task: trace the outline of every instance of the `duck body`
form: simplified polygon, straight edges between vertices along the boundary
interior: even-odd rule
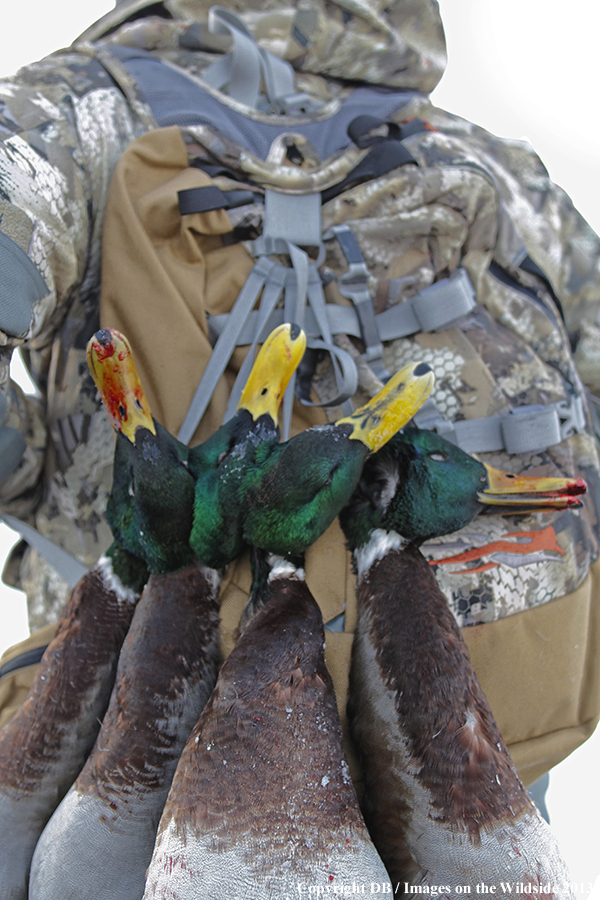
[[[221,669],[216,687],[184,749],[165,808],[146,882],[145,900],[157,898],[221,900],[225,895],[232,900],[277,900],[298,895],[299,884],[306,888],[321,885],[343,897],[342,886],[354,883],[389,883],[381,861],[370,840],[360,812],[344,756],[341,730],[332,683],[324,661],[324,634],[321,614],[303,579],[303,574],[291,565],[275,563],[256,611]]]
[[[111,696],[121,647],[132,621],[135,607],[151,569],[156,571],[191,560],[188,541],[193,503],[194,481],[185,468],[186,447],[182,449],[153,421],[133,367],[128,346],[108,331],[99,333],[88,352],[91,367],[117,433],[114,462],[114,476],[108,515],[115,540],[105,557],[76,586],[60,618],[56,635],[47,649],[30,694],[16,716],[0,731],[0,827],[7,838],[0,848],[0,900],[25,900],[33,851],[49,819],[80,772],[94,744]],[[181,509],[181,494],[189,500],[186,508]],[[109,372],[108,385],[97,376]],[[115,372],[114,360],[119,358],[121,364]]]
[[[112,553],[103,558],[78,583],[60,617],[56,634],[45,652],[33,685],[23,705],[0,732],[0,895],[1,900],[26,900],[30,863],[37,842],[49,818],[80,771],[92,747],[108,703],[122,643],[127,633],[141,589],[128,588],[114,571],[126,555],[112,547]],[[132,583],[137,561],[128,560],[121,568],[123,578]]]
[[[99,900],[140,899],[144,891],[145,873],[152,854],[158,824],[181,751],[215,683],[218,658],[218,573],[193,564],[173,573],[151,575],[145,587],[121,651],[114,688],[98,736],[82,770],[47,825],[39,841],[32,861],[29,900],[72,900],[93,897]]]
[[[456,530],[471,521],[488,502],[504,504],[519,500],[521,506],[563,508],[576,505],[584,484],[569,479],[529,479],[492,470],[435,434],[406,428],[368,461],[356,492],[340,516],[356,568],[358,617],[351,664],[348,714],[365,773],[364,817],[398,894],[410,891],[411,886],[437,887],[438,895],[452,897],[463,884],[495,886],[495,897],[509,897],[519,883],[552,897],[571,897],[569,873],[549,827],[536,810],[519,778],[470,661],[468,652],[453,616],[429,566],[417,547],[426,539]]]
[[[441,896],[453,897],[463,884],[495,885],[495,897],[509,897],[513,891],[502,889],[502,883],[523,884],[554,897],[570,897],[570,877],[550,828],[531,802],[519,778],[471,664],[467,648],[428,563],[415,546],[405,546],[397,534],[379,531],[361,552],[358,573],[358,621],[352,658],[349,712],[353,734],[365,766],[366,796],[364,811],[373,838],[398,893],[404,893],[405,885],[444,886]]]
[[[389,887],[384,868],[366,832],[343,753],[342,736],[332,683],[325,666],[323,625],[320,611],[298,572],[264,574],[256,569],[251,609],[255,613],[220,672],[217,685],[183,751],[164,810],[143,897],[194,898],[278,898],[296,893],[298,881],[346,884],[371,879]],[[365,458],[405,423],[430,393],[434,378],[429,367],[416,364],[397,374],[377,397],[345,420],[300,434],[282,446],[249,441],[251,448],[234,449],[220,471],[221,507],[226,507],[223,497],[231,493],[233,509],[243,509],[243,537],[263,559],[271,545],[297,555],[332,521],[358,480]]]
[[[269,439],[278,439],[276,420],[280,394],[303,352],[306,339],[300,329],[285,324],[269,337],[261,349],[242,399],[247,404],[207,442],[190,451],[153,419],[137,375],[127,338],[111,329],[100,330],[88,344],[88,363],[116,433],[114,481],[107,508],[107,520],[118,543],[144,561],[151,575],[133,619],[119,662],[117,677],[100,733],[80,775],[50,821],[37,845],[32,868],[30,897],[40,900],[96,897],[121,898],[126,885],[131,897],[143,894],[144,875],[153,847],[156,830],[179,755],[216,681],[218,618],[217,594],[219,577],[215,570],[196,561],[190,544],[197,480],[201,496],[213,500],[221,462],[254,431],[256,418],[270,421]],[[206,534],[217,528],[218,564],[230,561],[223,521],[213,509],[213,519],[203,517],[199,527]],[[103,871],[107,859],[111,860],[111,873]]]

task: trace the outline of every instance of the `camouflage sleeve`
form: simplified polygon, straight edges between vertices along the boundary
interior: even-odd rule
[[[74,303],[95,305],[99,285],[101,227],[107,189],[115,162],[128,142],[145,129],[135,111],[106,69],[84,48],[83,52],[58,54],[23,69],[13,79],[0,81],[0,508],[20,516],[29,515],[35,507],[46,442],[46,387],[51,379],[53,335]],[[33,376],[41,390],[41,400],[24,396],[8,377],[12,352],[21,346],[32,362]]]

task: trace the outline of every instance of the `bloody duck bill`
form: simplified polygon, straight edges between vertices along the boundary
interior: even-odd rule
[[[155,425],[137,373],[129,343],[125,337],[115,329],[105,328],[96,332],[88,342],[86,354],[88,366],[107,412],[114,430],[123,433],[130,441],[135,442],[135,432],[138,427],[146,428],[155,434]]]
[[[507,473],[484,464],[488,477],[488,486],[477,495],[481,503],[497,507],[501,506],[529,510],[558,509],[576,508],[582,506],[580,496],[586,493],[588,487],[582,478],[533,477]]]

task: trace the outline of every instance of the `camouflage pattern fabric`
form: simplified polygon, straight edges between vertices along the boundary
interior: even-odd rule
[[[564,399],[569,384],[581,384],[600,395],[600,243],[528,145],[496,138],[474,125],[431,106],[426,96],[440,79],[446,59],[443,32],[435,0],[340,0],[328,3],[306,0],[299,4],[241,2],[224,4],[242,16],[262,47],[293,62],[300,88],[329,103],[345,97],[348,79],[421,92],[401,116],[424,118],[433,129],[405,140],[418,163],[359,186],[323,206],[323,227],[350,220],[371,272],[373,296],[385,296],[388,279],[401,279],[398,303],[462,265],[470,273],[480,305],[472,315],[444,332],[401,339],[386,346],[386,363],[391,369],[416,356],[430,362],[438,376],[435,401],[450,417],[467,418],[507,411],[512,406]],[[157,126],[150,108],[111,48],[120,44],[144,49],[197,78],[229,46],[228,39],[207,32],[208,1],[166,0],[160,8],[149,0],[126,0],[87,31],[73,47],[21,70],[13,79],[0,80],[0,230],[31,258],[49,290],[33,307],[31,325],[23,335],[0,334],[0,388],[9,403],[7,423],[26,435],[28,449],[19,467],[0,486],[0,509],[26,519],[88,566],[93,564],[111,541],[103,514],[111,479],[113,437],[85,365],[85,345],[98,323],[101,235],[108,185],[118,158],[133,139]],[[539,524],[537,520],[500,523],[481,518],[468,532],[428,549],[432,559],[449,558],[465,546],[494,545],[489,569],[463,562],[438,564],[438,576],[462,624],[493,620],[576,588],[597,553],[598,450],[590,429],[534,457],[494,457],[486,461],[517,471],[582,474],[592,490],[583,512],[568,512]],[[19,549],[4,578],[27,590],[32,623],[51,620],[67,588],[33,552]],[[27,398],[9,381],[8,364],[15,348],[22,348],[42,399]],[[238,165],[241,177],[259,182],[265,165],[227,145],[227,165]],[[566,332],[544,281],[516,268],[525,251],[542,268],[565,311]],[[496,279],[488,267],[491,261],[542,296],[551,316],[523,290]],[[198,153],[219,157],[219,144],[207,128],[187,131]],[[329,243],[325,265],[338,274],[347,267],[335,242]],[[271,184],[285,190],[286,166],[268,167]],[[502,545],[533,543],[530,564],[522,566],[523,552]],[[361,364],[361,391],[372,391],[375,377]],[[321,160],[306,171],[307,186],[318,182]],[[554,531],[542,537],[522,537],[549,524]]]

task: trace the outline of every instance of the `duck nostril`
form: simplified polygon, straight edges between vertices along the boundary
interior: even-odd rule
[[[420,363],[415,369],[413,374],[416,376],[422,376],[432,371],[430,366],[426,363]]]

